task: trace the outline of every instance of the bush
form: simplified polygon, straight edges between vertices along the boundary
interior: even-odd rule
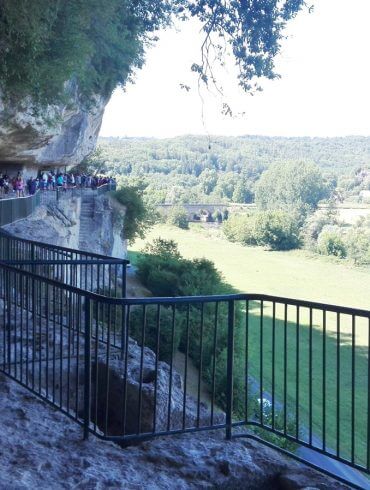
[[[178,206],[174,207],[173,207],[168,215],[167,219],[167,223],[178,227],[182,229],[188,229],[189,227],[188,213],[186,212],[185,208]]]
[[[122,236],[131,242],[135,240],[137,237],[144,238],[145,233],[150,227],[154,225],[157,220],[157,213],[145,203],[143,195],[143,189],[141,185],[128,185],[117,190],[112,195],[118,202],[126,208],[125,212],[120,215],[123,221]]]
[[[204,258],[191,260],[184,259],[179,252],[176,243],[171,240],[165,240],[159,238],[145,248],[143,256],[138,261],[138,275],[143,284],[156,295],[161,296],[178,296],[218,294],[227,290],[232,290],[223,281],[222,276],[217,270],[212,262]]]
[[[370,264],[370,229],[360,227],[351,230],[346,237],[345,242],[348,257],[352,259],[356,263],[354,264],[363,265]]]
[[[298,228],[296,217],[283,211],[267,211],[256,214],[255,222],[254,237],[258,245],[266,246],[273,250],[288,250],[298,248],[300,244],[299,235],[299,226]]]
[[[305,246],[310,249],[316,249],[317,243],[318,238],[324,227],[328,225],[337,225],[337,216],[330,209],[325,211],[318,211],[314,214],[310,216],[306,221],[303,229],[302,234]]]
[[[227,239],[233,242],[239,242],[246,245],[256,245],[255,232],[255,215],[243,214],[237,214],[231,216],[228,220],[223,223],[223,231]]]
[[[319,234],[317,245],[318,252],[324,255],[330,255],[335,256],[341,258],[345,258],[347,255],[346,245],[339,227],[324,227],[323,231]]]

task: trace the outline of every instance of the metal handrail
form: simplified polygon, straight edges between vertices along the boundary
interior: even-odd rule
[[[84,427],[85,438],[91,433],[103,439],[121,442],[137,441],[153,437],[204,430],[225,429],[227,437],[252,437],[264,442],[258,435],[241,430],[256,427],[265,434],[272,434],[303,447],[308,448],[370,475],[370,310],[257,293],[224,294],[209,296],[157,297],[139,298],[112,297],[103,287],[87,290],[82,280],[80,287],[43,275],[38,267],[78,266],[97,265],[112,267],[126,265],[128,261],[13,237],[0,231],[0,237],[9,240],[18,251],[15,258],[0,259],[0,295],[5,306],[0,317],[0,370],[67,414]],[[153,427],[141,428],[142,394],[143,384],[155,380],[156,391],[161,348],[167,345],[169,379],[167,396],[171,402],[175,332],[183,328],[183,347],[185,354],[184,381],[184,406],[181,426],[171,426],[171,403],[168,403],[168,423],[156,428],[156,402],[154,402]],[[186,421],[188,361],[191,357],[199,371],[196,407],[198,418],[189,428]],[[221,421],[214,417],[216,394],[216,348],[225,353],[224,376],[228,382],[222,399],[225,416]],[[138,409],[126,410],[127,375],[132,345],[138,350],[140,360],[136,367],[135,390],[139,387]],[[357,375],[367,378],[368,387],[363,396],[368,399],[367,414],[361,414],[368,432],[366,450],[357,448],[359,391]],[[204,359],[205,336],[207,336],[207,371],[210,377],[211,415],[207,422],[200,423],[201,399],[200,385]],[[235,413],[233,406],[236,395],[234,384],[235,369],[234,357],[236,348],[245,350],[237,362],[246,363],[241,387],[245,401],[245,414]],[[341,448],[341,393],[343,378],[349,386],[346,393],[350,406],[345,422],[349,428],[347,450]],[[117,395],[123,406],[119,432],[111,433],[109,426],[110,418],[109,403]],[[123,390],[118,395],[110,390],[109,373],[110,364],[120,362],[122,383],[115,390]],[[156,332],[152,348],[156,359],[154,367],[144,369],[148,330]],[[52,253],[46,257],[22,258],[23,242]],[[259,345],[257,378],[251,380],[250,343],[258,341]],[[337,429],[327,442],[326,413],[329,409],[335,413]],[[257,414],[250,414],[249,402],[251,386],[258,391],[260,406]],[[265,396],[271,396],[272,420],[265,421],[263,403]],[[313,413],[313,396],[319,396],[323,414]],[[70,379],[72,363],[78,374],[80,362],[84,369],[76,382]],[[366,345],[357,345],[357,332],[364,328]],[[321,441],[314,437],[318,418],[323,425]],[[282,406],[285,424],[279,427],[275,414]],[[84,384],[83,407],[78,402],[80,377]],[[335,372],[328,372],[328,357],[335,355]],[[68,383],[67,401],[63,401],[62,378]],[[287,428],[287,420],[293,403],[293,429]],[[127,429],[127,417],[133,418],[137,428]],[[309,378],[309,385],[300,386],[303,371]],[[221,347],[216,344],[221,326],[223,330]],[[320,335],[319,347],[314,349],[314,335]],[[265,371],[272,371],[272,381],[266,381]],[[56,364],[60,369],[58,385],[55,380]],[[279,368],[282,379],[277,386],[275,379]],[[342,325],[348,322],[344,344]],[[44,336],[50,340],[44,346],[38,340]],[[65,254],[67,258],[54,257],[53,252]],[[295,357],[289,371],[286,360]],[[98,410],[98,397],[102,398],[103,407]],[[360,348],[365,359],[356,359]],[[306,410],[305,422],[300,419],[302,410]],[[176,315],[182,314],[181,323],[176,323]],[[331,321],[332,336],[326,335]],[[321,321],[314,320],[313,313],[319,314]],[[321,392],[313,383],[313,372]],[[64,358],[69,368],[63,372]],[[288,378],[294,387],[286,388]],[[70,395],[76,408],[70,408]],[[143,380],[148,370],[150,381]],[[131,335],[138,343],[130,344]],[[56,385],[61,392],[55,396]],[[326,390],[328,386],[331,394],[327,397]],[[301,323],[305,313],[306,325]],[[300,405],[304,391],[304,405]]]

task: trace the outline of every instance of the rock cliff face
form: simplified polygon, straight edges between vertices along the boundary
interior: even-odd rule
[[[60,105],[49,105],[40,112],[28,98],[14,105],[6,101],[0,96],[0,163],[9,165],[44,166],[48,165],[57,166],[77,164],[94,149],[100,128],[105,106],[107,101],[96,97],[96,104],[88,110],[81,105],[75,91],[71,85],[68,89],[68,104]]]
[[[83,196],[84,202],[82,206],[80,197],[75,197],[63,199],[57,203],[52,201],[38,208],[36,212],[28,218],[15,222],[4,227],[4,229],[13,235],[19,237],[42,242],[120,258],[125,258],[127,253],[126,242],[121,236],[119,227],[114,223],[114,211],[109,197],[96,195]],[[91,200],[89,214],[85,217],[86,207],[86,199]],[[89,226],[86,228],[86,221]]]

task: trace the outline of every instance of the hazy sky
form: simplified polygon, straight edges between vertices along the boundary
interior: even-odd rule
[[[199,25],[195,22],[180,25],[181,31],[172,30],[161,33],[159,42],[148,52],[146,65],[137,74],[135,84],[128,85],[126,91],[116,90],[107,106],[101,132],[105,136],[143,136],[170,137],[183,134],[212,134],[229,135],[254,134],[292,136],[325,136],[370,135],[370,61],[369,57],[370,39],[370,0],[312,0],[315,6],[313,14],[302,13],[290,23],[286,32],[289,36],[277,61],[277,68],[282,77],[280,80],[263,82],[264,91],[253,97],[247,95],[238,88],[233,67],[222,73],[218,71],[233,109],[246,112],[245,116],[234,119],[223,117],[220,112],[221,98],[205,93],[204,114],[204,125],[202,119],[202,105],[196,86],[196,78],[190,71],[191,63],[199,61]],[[180,89],[180,83],[186,83],[192,86],[190,93]]]

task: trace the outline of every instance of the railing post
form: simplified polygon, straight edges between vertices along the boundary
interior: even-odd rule
[[[31,245],[31,260],[34,262],[36,260],[35,245],[33,242]],[[36,265],[33,263],[31,266],[31,271],[34,275],[36,272]]]
[[[85,298],[85,315],[84,356],[85,360],[84,365],[84,440],[87,440],[89,435],[90,415],[90,408],[91,386],[91,302],[90,298]]]
[[[122,298],[126,298],[127,292],[127,266],[126,262],[123,262],[122,265],[122,295],[121,293]]]
[[[233,398],[233,365],[234,343],[234,330],[235,310],[234,300],[230,300],[228,303],[228,330],[227,353],[227,389],[226,412],[226,439],[230,440],[232,436],[232,420]]]

